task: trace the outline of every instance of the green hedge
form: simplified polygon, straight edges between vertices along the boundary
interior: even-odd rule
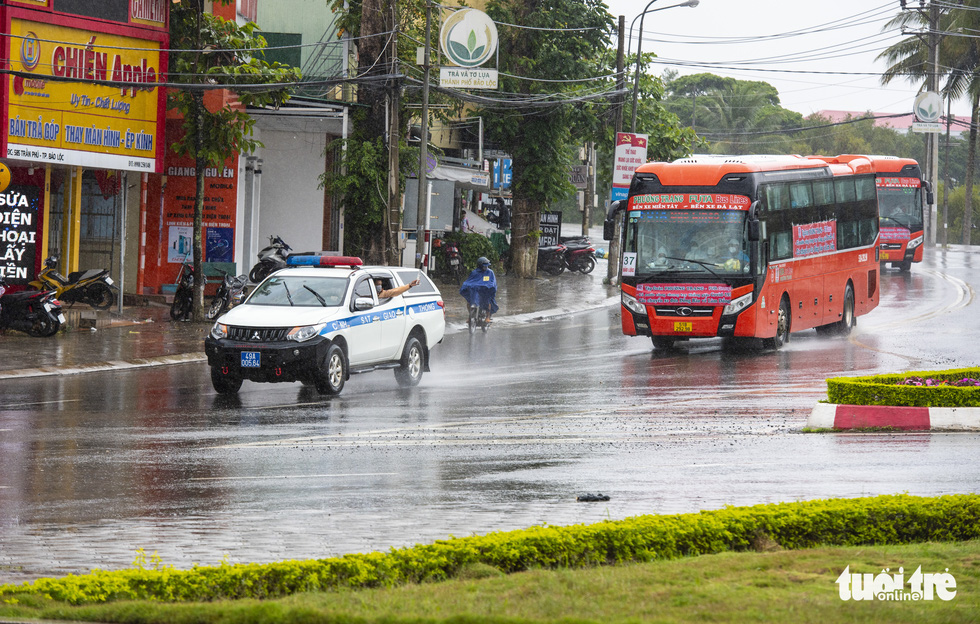
[[[921,377],[949,381],[956,381],[965,377],[980,378],[980,367],[939,371],[925,371],[858,377],[840,377],[827,379],[829,403],[851,405],[912,406],[923,407],[980,407],[980,387],[932,386],[916,386],[898,385],[899,381],[912,377]]]
[[[202,601],[249,598],[261,599],[323,589],[376,587],[452,578],[467,564],[484,563],[507,573],[537,568],[573,568],[747,550],[763,536],[787,548],[807,548],[822,545],[876,545],[942,541],[959,541],[980,538],[980,495],[951,495],[931,498],[895,495],[868,498],[822,500],[741,507],[679,515],[649,515],[596,524],[561,527],[538,526],[523,530],[437,541],[433,544],[318,560],[198,567],[183,571],[164,566],[110,572],[97,570],[88,575],[40,579],[32,583],[0,586],[0,600],[13,601],[19,596],[40,595],[73,604],[139,599],[167,601]]]

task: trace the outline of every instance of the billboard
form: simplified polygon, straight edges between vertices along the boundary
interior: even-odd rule
[[[166,72],[165,35],[154,35],[155,40],[12,18],[9,41],[12,73],[5,77],[3,119],[4,154],[8,159],[105,169],[158,172],[162,169],[163,144],[161,126],[165,103],[164,89],[155,86]],[[116,86],[95,83],[98,81],[127,83]]]

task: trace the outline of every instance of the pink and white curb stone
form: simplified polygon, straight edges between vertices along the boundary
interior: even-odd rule
[[[819,403],[813,409],[807,423],[807,428],[818,429],[851,429],[885,427],[906,430],[924,431],[929,430],[980,430],[980,408],[973,407],[951,408],[921,407],[867,406]]]

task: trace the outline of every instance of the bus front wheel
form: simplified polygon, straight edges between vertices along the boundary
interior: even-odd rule
[[[855,301],[854,292],[851,284],[846,285],[841,320],[836,323],[836,332],[840,335],[848,335],[853,327],[855,318],[854,312],[855,306]]]
[[[777,332],[775,336],[771,338],[764,339],[763,345],[766,349],[777,350],[785,343],[789,341],[791,317],[790,307],[787,299],[783,298],[778,311],[777,322]]]
[[[654,347],[659,350],[669,350],[673,348],[675,341],[673,337],[667,336],[652,336],[652,342]]]

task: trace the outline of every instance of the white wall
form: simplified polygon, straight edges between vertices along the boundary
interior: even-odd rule
[[[261,179],[258,243],[260,248],[267,245],[270,236],[278,235],[296,251],[314,251],[322,249],[324,192],[319,186],[319,177],[324,171],[324,152],[326,136],[322,129],[314,128],[304,132],[298,127],[296,131],[263,129],[255,134],[265,145],[255,153],[263,160]],[[256,258],[246,259],[250,267]]]

